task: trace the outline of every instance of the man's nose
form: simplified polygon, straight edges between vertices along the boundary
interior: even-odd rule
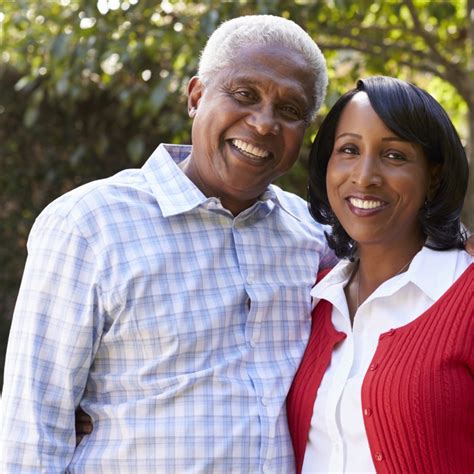
[[[377,186],[381,184],[383,179],[381,173],[379,160],[377,156],[371,155],[360,155],[355,164],[352,174],[352,182],[362,187]]]
[[[252,111],[246,118],[246,122],[253,128],[261,135],[266,135],[271,134],[275,135],[280,132],[281,126],[279,121],[272,106],[262,106],[257,109]]]

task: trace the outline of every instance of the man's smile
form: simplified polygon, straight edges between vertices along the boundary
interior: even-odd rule
[[[268,158],[272,155],[270,151],[264,149],[259,147],[243,141],[239,139],[231,139],[231,144],[240,151],[247,156],[251,158]]]

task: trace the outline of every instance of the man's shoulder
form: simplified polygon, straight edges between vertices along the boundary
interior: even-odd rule
[[[306,212],[309,216],[308,209],[308,202],[296,194],[282,189],[282,188],[274,184],[273,183],[270,187],[276,195],[281,205],[285,206],[299,212]]]
[[[272,190],[274,191],[281,206],[287,211],[294,215],[299,219],[307,223],[319,227],[322,226],[314,220],[309,211],[309,207],[307,201],[296,194],[285,190],[275,185],[271,185]]]
[[[116,212],[121,212],[135,203],[144,202],[143,194],[149,192],[147,183],[142,174],[140,169],[126,169],[110,177],[89,182],[65,193],[50,203],[39,216],[37,220],[43,220],[53,216],[58,219],[66,219],[80,222],[94,218],[111,216]]]
[[[272,184],[271,186],[276,195],[281,207],[286,211],[280,214],[288,216],[287,222],[293,231],[313,246],[314,250],[319,252],[320,256],[320,268],[331,267],[335,265],[337,261],[333,252],[329,247],[327,241],[326,234],[331,232],[330,226],[319,223],[311,216],[307,201],[295,194],[284,190]]]

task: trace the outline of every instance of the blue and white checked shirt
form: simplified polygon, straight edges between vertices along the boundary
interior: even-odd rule
[[[286,422],[285,397],[306,344],[310,323],[310,291],[319,265],[333,264],[333,256],[326,245],[322,227],[312,222],[305,201],[272,185],[255,205],[234,218],[215,197],[206,198],[175,164],[190,154],[190,146],[160,146],[141,169],[124,171],[112,177],[82,186],[51,203],[35,222],[28,243],[29,254],[13,320],[7,354],[3,399],[5,415],[0,444],[0,473],[34,473],[254,473],[259,472],[288,473],[293,470],[293,455]],[[74,411],[79,404],[93,419],[94,431],[75,448]]]

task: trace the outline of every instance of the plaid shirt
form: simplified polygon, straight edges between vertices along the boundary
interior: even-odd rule
[[[124,171],[112,177],[85,185],[52,202],[34,224],[28,243],[29,254],[13,320],[8,347],[3,398],[5,412],[0,445],[0,472],[137,473],[222,473],[292,472],[293,456],[284,407],[285,397],[305,347],[310,327],[310,290],[322,258],[325,264],[334,263],[321,227],[313,222],[302,199],[271,185],[258,202],[235,218],[214,197],[206,198],[175,164],[189,155],[191,147],[161,145],[141,169]],[[94,431],[75,448],[74,412],[79,404],[93,419]]]

